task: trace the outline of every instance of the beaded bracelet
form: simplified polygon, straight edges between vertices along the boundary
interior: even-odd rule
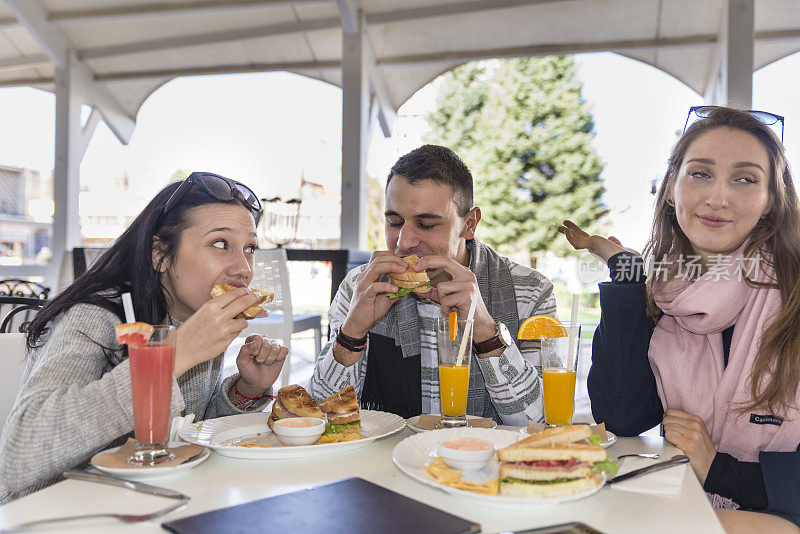
[[[266,393],[256,397],[251,398],[244,395],[239,392],[238,387],[238,380],[234,384],[233,393],[242,399],[241,401],[233,401],[232,404],[238,408],[246,404],[248,406],[255,401],[265,398],[274,399],[275,397]]]

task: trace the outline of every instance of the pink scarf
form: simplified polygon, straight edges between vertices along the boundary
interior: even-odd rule
[[[744,246],[692,283],[678,277],[654,284],[655,302],[665,312],[657,325],[650,342],[649,358],[663,407],[681,410],[702,417],[716,450],[730,454],[742,461],[758,461],[759,451],[794,451],[800,441],[800,413],[793,409],[784,415],[781,426],[771,423],[778,422],[763,408],[741,412],[737,408],[751,400],[749,380],[764,329],[775,316],[781,305],[780,292],[776,289],[758,289],[748,285],[741,274],[741,264],[753,269],[749,276],[760,281],[773,279],[773,272],[762,257],[756,273],[752,262],[741,260]],[[721,331],[735,324],[727,367],[724,362]],[[800,407],[800,392],[794,404]]]

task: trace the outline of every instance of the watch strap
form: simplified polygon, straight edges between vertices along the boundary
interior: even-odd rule
[[[506,346],[506,345],[501,338],[500,326],[496,324],[496,331],[495,335],[484,341],[480,342],[473,342],[473,352],[478,355],[485,354]]]

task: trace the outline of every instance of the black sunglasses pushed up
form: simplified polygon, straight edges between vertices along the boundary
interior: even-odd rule
[[[766,125],[772,127],[779,123],[780,125],[780,139],[783,143],[784,125],[784,117],[769,112],[754,110],[746,110],[746,112]],[[719,106],[703,105],[705,106],[695,106],[691,107],[687,116],[683,130],[684,134],[688,126],[690,119],[693,114],[700,119],[704,119],[708,117],[713,110],[722,108]]]
[[[239,182],[213,173],[203,172],[192,172],[172,194],[163,206],[161,218],[179,203],[183,196],[188,192],[192,185],[196,185],[213,198],[223,201],[230,201],[236,199],[242,202],[252,213],[257,227],[262,214],[262,205],[258,198],[249,187]]]

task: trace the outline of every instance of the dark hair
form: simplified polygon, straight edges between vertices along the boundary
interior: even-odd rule
[[[412,185],[420,181],[429,180],[434,182],[451,186],[454,192],[454,199],[460,217],[465,217],[473,205],[473,178],[468,168],[455,152],[448,148],[441,146],[428,144],[420,147],[399,158],[390,171],[387,181],[387,188],[394,174],[399,176]]]
[[[692,124],[679,139],[670,156],[667,170],[657,196],[652,231],[644,251],[647,261],[654,262],[670,254],[692,255],[691,243],[679,225],[673,208],[667,201],[672,193],[687,151],[693,142],[706,133],[718,129],[738,130],[754,137],[766,150],[771,165],[768,171],[770,208],[751,231],[744,253],[748,258],[764,250],[771,255],[771,265],[777,278],[776,284],[754,282],[745,276],[746,283],[754,287],[777,288],[781,296],[781,309],[764,330],[754,365],[752,375],[749,379],[752,401],[742,407],[741,411],[765,407],[776,414],[792,406],[800,380],[800,204],[781,141],[767,125],[747,112],[730,108],[719,107],[712,110],[707,117]],[[653,276],[647,280],[648,312],[655,320],[661,317],[661,310],[656,306],[653,295]]]
[[[85,303],[99,306],[117,315],[124,321],[124,315],[119,296],[125,292],[131,292],[136,320],[152,324],[162,324],[167,318],[169,306],[161,284],[158,268],[165,262],[169,264],[175,257],[182,232],[191,225],[190,209],[211,203],[243,203],[239,198],[225,201],[214,198],[199,187],[191,187],[176,206],[162,216],[163,206],[182,182],[177,182],[166,186],[158,193],[107,251],[101,255],[91,267],[39,311],[28,327],[27,344],[30,349],[40,346],[41,337],[47,333],[50,323],[61,314],[76,304]],[[153,260],[154,243],[158,247],[159,264],[154,269]]]

